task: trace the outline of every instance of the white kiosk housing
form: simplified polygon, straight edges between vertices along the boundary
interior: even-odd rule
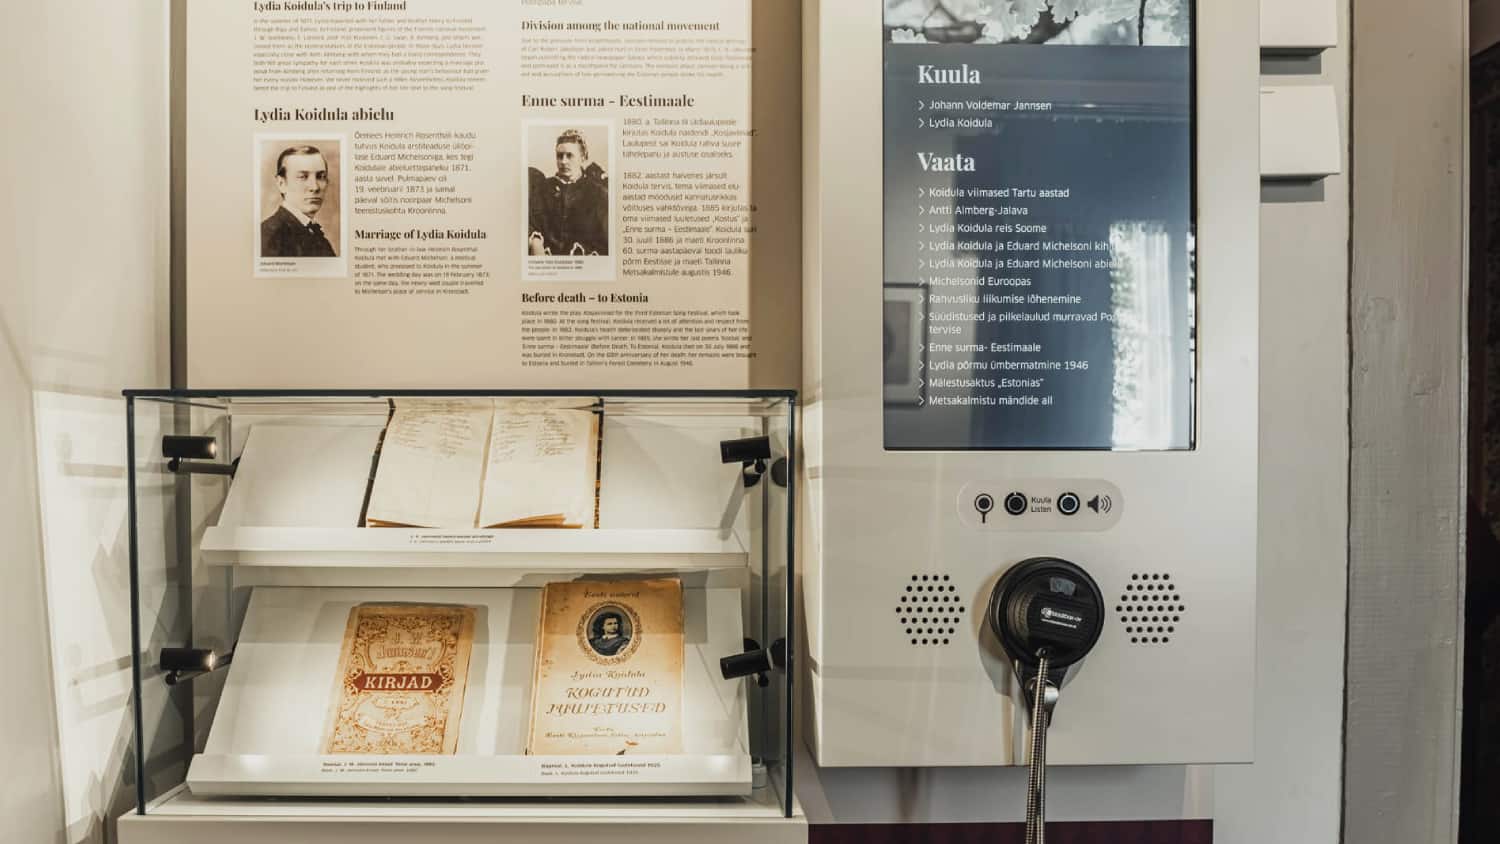
[[[821,766],[1022,765],[1027,723],[1022,694],[983,616],[992,589],[1003,571],[1030,557],[1060,557],[1086,568],[1106,595],[1108,620],[1096,647],[1064,682],[1049,742],[1050,762],[1067,765],[1247,762],[1251,760],[1256,600],[1258,247],[1257,10],[1254,4],[1202,2],[1179,41],[1186,112],[1163,113],[1151,79],[1051,72],[1036,61],[1068,61],[1107,48],[1151,61],[1168,54],[1149,40],[1163,35],[1149,18],[1140,45],[1103,48],[1063,44],[953,45],[981,31],[951,17],[882,21],[882,4],[823,1],[805,4],[805,447],[804,591],[813,700],[809,739]],[[1010,335],[973,326],[1009,305],[987,306],[983,289],[943,288],[912,264],[966,245],[959,224],[965,186],[1000,185],[985,177],[986,153],[1006,157],[1007,178],[1019,184],[1048,151],[1026,143],[1021,114],[976,115],[986,99],[1034,103],[1061,145],[1072,131],[1104,132],[1081,143],[1104,158],[1116,155],[1108,134],[1173,123],[1187,144],[1182,171],[1196,176],[1186,230],[1160,236],[1173,253],[1158,277],[1140,263],[1143,295],[1166,308],[1182,306],[1177,286],[1186,277],[1186,330],[1164,330],[1165,362],[1122,361],[1122,340],[1114,344],[1116,377],[1093,403],[1060,389],[1050,409],[1016,431],[1016,415],[997,419],[968,396],[1006,396],[1005,389],[934,390],[935,362],[983,359],[932,353],[935,326],[973,316],[952,344],[988,347]],[[1058,222],[1151,193],[1127,160],[1119,160],[1111,178],[1074,181],[1072,197],[1041,217]],[[1073,411],[1120,416],[1126,400],[1143,398],[1162,412],[1160,423],[1131,433],[1117,424],[1099,440],[1062,434]],[[902,49],[924,58],[938,92],[901,101]],[[1120,301],[1120,255],[1132,249],[1111,228],[1114,284],[1094,308],[1124,322],[1135,303]],[[955,167],[893,160],[892,149],[908,142],[903,125]],[[1037,345],[1059,362],[1089,356],[1066,347],[1087,332],[1059,329]],[[1009,76],[994,78],[975,49],[1028,51]],[[955,114],[980,130],[939,132]],[[1048,293],[1046,273],[1030,275],[1031,292]],[[931,446],[892,441],[897,428]],[[960,397],[933,413],[937,396]]]

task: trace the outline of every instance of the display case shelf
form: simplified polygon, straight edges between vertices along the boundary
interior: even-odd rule
[[[321,844],[404,844],[413,840],[432,840],[438,827],[446,839],[457,841],[547,841],[678,842],[711,840],[719,844],[804,844],[807,840],[807,818],[795,802],[786,813],[770,791],[761,789],[749,798],[660,798],[644,801],[564,798],[485,800],[444,803],[428,800],[355,801],[311,798],[289,801],[264,801],[202,796],[179,787],[152,803],[146,813],[121,819],[120,844],[196,844],[203,841],[317,841]]]
[[[558,799],[469,801],[438,805],[428,800],[396,798],[353,802],[315,798],[270,802],[206,796],[178,786],[149,805],[150,814],[173,819],[243,817],[252,813],[259,819],[308,820],[356,819],[371,823],[431,820],[436,814],[435,805],[445,819],[477,821],[510,820],[546,820],[575,823],[586,820],[613,823],[658,820],[679,822],[692,821],[741,821],[779,817],[784,813],[773,793],[759,790],[744,800],[721,800],[697,798],[657,799],[646,801],[605,801]],[[804,816],[800,805],[794,805],[794,817],[801,821]]]
[[[744,754],[647,756],[612,758],[511,755],[476,757],[369,756],[350,761],[326,756],[203,755],[194,758],[191,786],[195,794],[206,796],[283,796],[364,797],[374,788],[387,792],[395,790],[408,797],[608,797],[749,796],[752,784],[751,758]],[[330,770],[355,771],[331,777]]]
[[[373,528],[312,528],[217,526],[206,529],[202,546],[205,563],[268,568],[312,567],[334,568],[498,570],[508,572],[683,572],[743,568],[748,564],[747,549],[735,533],[710,529],[616,529],[582,530],[528,529],[460,530]]]

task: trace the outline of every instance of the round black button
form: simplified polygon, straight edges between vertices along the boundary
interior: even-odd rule
[[[995,503],[993,497],[987,493],[981,493],[975,498],[974,505],[975,510],[981,514],[986,515],[994,509]]]
[[[1068,492],[1059,496],[1057,504],[1059,512],[1064,515],[1071,516],[1076,514],[1082,506],[1079,497],[1074,493]]]
[[[1029,500],[1025,494],[1018,492],[1012,492],[1004,499],[1004,507],[1007,513],[1013,516],[1017,516],[1021,515],[1027,511],[1029,507]]]

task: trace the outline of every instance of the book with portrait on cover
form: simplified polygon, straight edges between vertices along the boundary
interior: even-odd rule
[[[678,579],[630,581],[579,581],[548,584],[544,589],[536,647],[531,718],[527,753],[538,755],[597,755],[674,754],[682,752],[684,634],[682,585]]]
[[[472,648],[476,611],[472,606],[400,604],[362,604],[351,609],[342,644],[335,690],[324,741],[324,754],[405,755],[409,754],[455,754]]]

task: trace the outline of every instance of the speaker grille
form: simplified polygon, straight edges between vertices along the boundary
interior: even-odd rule
[[[913,574],[904,585],[895,608],[895,615],[902,632],[911,645],[919,647],[939,647],[951,644],[962,629],[962,620],[966,610],[963,599],[958,595],[958,589],[948,574]]]
[[[1116,613],[1131,644],[1137,646],[1158,647],[1169,644],[1178,635],[1188,608],[1184,598],[1170,574],[1158,572],[1133,573],[1116,606]]]

